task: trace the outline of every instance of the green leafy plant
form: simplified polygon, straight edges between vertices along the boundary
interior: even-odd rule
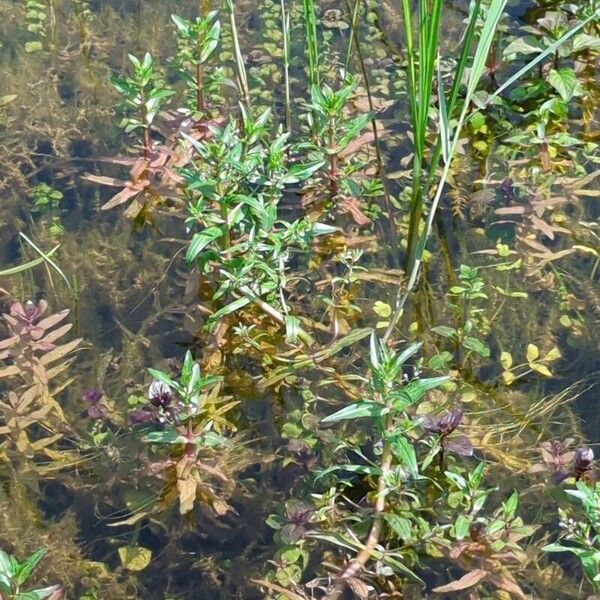
[[[177,28],[178,49],[176,59],[177,72],[186,85],[187,90],[186,99],[187,105],[196,117],[206,114],[207,107],[206,100],[219,92],[224,79],[222,68],[213,68],[207,71],[205,66],[218,46],[221,28],[220,22],[217,18],[218,13],[214,11],[193,21],[173,15],[171,17]]]
[[[335,210],[340,213],[350,213],[356,223],[364,226],[370,222],[361,210],[360,202],[364,197],[373,198],[384,194],[378,181],[367,180],[362,174],[366,167],[365,162],[357,159],[355,155],[360,148],[372,141],[372,132],[364,133],[365,129],[371,125],[371,115],[367,113],[352,117],[347,116],[348,104],[356,89],[358,83],[355,78],[347,76],[337,91],[326,84],[319,86],[313,85],[311,89],[311,100],[307,107],[308,130],[311,132],[314,142],[302,142],[296,147],[307,152],[311,162],[321,162],[324,166],[313,180],[305,201],[320,205],[325,204],[328,210]]]
[[[32,53],[42,50],[44,46],[44,39],[47,34],[46,30],[47,24],[47,15],[48,7],[44,1],[40,0],[26,0],[25,6],[27,26],[27,31],[34,34],[34,39],[28,41],[25,45],[25,52]]]
[[[40,549],[32,554],[21,563],[13,556],[0,549],[0,597],[3,600],[61,600],[63,597],[63,591],[61,585],[54,585],[41,588],[30,589],[28,590],[24,589],[33,572],[46,553],[46,549]]]
[[[461,265],[458,274],[459,284],[451,287],[448,294],[451,300],[449,305],[453,312],[458,323],[457,327],[441,326],[433,327],[432,331],[454,342],[455,350],[459,355],[461,364],[468,359],[470,353],[474,353],[484,358],[490,358],[490,350],[488,346],[473,334],[479,332],[484,333],[490,328],[484,316],[485,310],[481,305],[481,301],[488,298],[484,291],[484,281],[480,276],[476,267],[470,267],[466,265]]]
[[[132,76],[121,78],[115,76],[111,77],[111,83],[124,98],[124,105],[129,115],[123,118],[121,125],[128,133],[141,130],[142,134],[142,147],[145,159],[149,159],[151,147],[150,129],[156,117],[168,98],[172,96],[175,92],[164,85],[155,67],[154,59],[147,52],[141,60],[130,54],[129,59],[133,68]]]
[[[153,465],[153,472],[160,473],[166,482],[161,499],[152,510],[157,511],[167,510],[175,499],[179,499],[179,513],[184,514],[192,510],[197,500],[213,509],[217,514],[222,515],[229,509],[226,499],[234,483],[227,472],[228,463],[227,458],[230,451],[231,442],[224,433],[236,429],[224,417],[238,403],[219,396],[220,375],[202,376],[199,366],[187,351],[179,379],[175,380],[166,373],[155,369],[148,370],[155,379],[148,391],[148,406],[136,409],[132,416],[134,423],[153,424],[142,436],[142,441],[150,445],[158,459]],[[144,511],[119,524],[137,522],[149,512]],[[240,460],[240,468],[245,464]]]
[[[189,263],[196,264],[203,273],[217,272],[216,289],[213,295],[215,302],[227,297],[228,302],[211,315],[210,322],[213,326],[219,319],[253,302],[281,323],[289,322],[285,300],[285,269],[293,253],[306,250],[312,237],[333,230],[302,219],[291,223],[277,218],[277,209],[286,185],[304,180],[322,165],[322,161],[289,166],[287,160],[287,134],[280,131],[271,138],[266,127],[270,114],[268,110],[253,120],[244,109],[242,131],[232,120],[223,128],[212,127],[213,138],[201,141],[185,136],[198,153],[192,165],[180,171],[186,182],[189,217],[186,222],[189,231],[195,230],[185,258]],[[306,335],[296,328],[299,335],[307,341]]]
[[[545,546],[544,551],[551,553],[567,552],[575,555],[582,566],[585,576],[595,593],[600,592],[600,483],[591,483],[580,481],[576,483],[576,489],[565,490],[568,496],[578,502],[584,512],[584,518],[574,518],[569,510],[559,509],[559,524],[562,529],[561,540],[557,543],[552,543]]]

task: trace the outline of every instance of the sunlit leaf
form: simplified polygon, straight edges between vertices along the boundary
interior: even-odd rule
[[[390,441],[391,447],[394,454],[412,477],[417,477],[419,470],[415,451],[413,446],[404,436],[394,436]]]
[[[349,405],[338,411],[322,419],[321,423],[325,424],[329,424],[345,420],[350,420],[367,417],[375,417],[380,415],[383,408],[383,406],[374,402],[368,401],[362,401]]]
[[[539,350],[537,346],[531,343],[527,346],[526,356],[527,360],[530,363],[536,360],[539,356]]]
[[[512,357],[510,353],[502,350],[500,358],[500,362],[503,368],[503,369],[508,370],[510,369],[513,363],[513,361]]]
[[[474,569],[459,579],[446,585],[434,588],[433,591],[437,593],[445,593],[459,591],[475,586],[488,575],[487,571],[480,569]]]
[[[126,546],[118,548],[118,553],[122,564],[125,569],[132,571],[140,571],[146,568],[149,564],[152,557],[152,552],[147,548],[139,546]]]

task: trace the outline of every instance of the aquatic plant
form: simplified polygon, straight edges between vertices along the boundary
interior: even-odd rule
[[[30,300],[25,303],[14,302],[2,316],[8,331],[8,336],[0,341],[0,359],[7,364],[0,369],[0,379],[10,378],[13,388],[6,393],[6,400],[0,401],[0,414],[3,422],[0,427],[2,459],[14,468],[20,464],[21,474],[30,471],[44,477],[77,461],[77,452],[57,448],[57,444],[64,436],[66,420],[62,407],[55,398],[71,381],[61,381],[61,377],[72,361],[70,355],[82,341],[77,339],[61,344],[55,343],[73,327],[69,324],[55,327],[69,315],[67,310],[42,318],[48,304],[44,299],[36,303]],[[45,464],[37,460],[41,455],[51,460]]]
[[[233,442],[225,435],[235,430],[233,424],[227,421],[226,415],[239,403],[219,394],[219,387],[222,377],[214,375],[202,376],[199,367],[188,350],[178,380],[172,379],[167,373],[154,369],[149,369],[150,374],[155,378],[148,391],[148,407],[138,407],[131,415],[132,423],[145,425],[141,440],[150,446],[158,460],[150,462],[147,467],[148,472],[161,477],[166,482],[160,499],[152,510],[161,511],[170,509],[173,502],[178,498],[180,514],[186,514],[192,510],[197,501],[211,508],[218,515],[222,515],[230,509],[226,500],[235,485],[227,470],[235,466],[228,461],[228,448]],[[141,511],[120,524],[134,523],[147,515],[150,511]]]
[[[230,299],[210,316],[209,322],[212,327],[222,318],[252,303],[287,327],[293,316],[289,315],[285,298],[285,271],[293,253],[306,250],[313,236],[334,230],[303,218],[290,222],[277,218],[277,208],[287,185],[305,180],[323,164],[323,160],[290,165],[287,161],[287,135],[281,131],[271,138],[266,130],[271,111],[265,111],[255,120],[243,109],[241,130],[233,120],[222,128],[212,127],[212,138],[199,141],[185,135],[197,154],[190,166],[180,171],[185,181],[189,215],[186,221],[188,231],[195,230],[186,254],[186,260],[207,275],[215,270],[218,274],[213,300]],[[306,342],[311,339],[295,324],[297,335]]]
[[[4,600],[61,600],[63,597],[63,591],[61,585],[53,585],[42,588],[30,589],[26,591],[23,589],[35,569],[46,553],[46,549],[39,549],[22,562],[0,549],[0,597]]]
[[[574,499],[583,508],[584,514],[583,518],[574,518],[569,510],[559,509],[559,524],[562,530],[559,542],[546,545],[543,550],[549,553],[567,552],[576,556],[582,567],[586,578],[596,594],[600,591],[600,483],[578,481],[575,489],[566,489],[569,499]],[[587,463],[591,452],[588,448],[584,459]]]
[[[535,23],[538,72],[513,69],[524,53],[501,55],[513,41],[501,1],[473,4],[456,53],[449,21],[463,19],[440,3],[419,3],[417,24],[410,3],[347,2],[346,12],[315,2],[289,3],[264,0],[248,14],[243,3],[226,2],[223,21],[202,1],[197,18],[185,3],[174,16],[177,51],[168,27],[169,3],[126,3],[121,11],[80,0],[60,4],[63,47],[19,60],[29,87],[7,106],[1,127],[13,126],[25,106],[28,139],[10,151],[23,192],[36,189],[42,211],[59,202],[53,190],[62,189],[70,214],[61,246],[72,256],[85,298],[77,322],[94,341],[84,359],[77,394],[62,393],[70,378],[42,379],[41,362],[63,320],[45,330],[34,303],[16,308],[8,339],[0,342],[3,363],[0,458],[12,504],[29,511],[0,541],[15,553],[30,552],[49,531],[56,551],[62,522],[70,552],[64,586],[84,600],[107,597],[259,597],[248,582],[252,576],[269,595],[279,598],[387,598],[459,593],[472,596],[551,597],[541,574],[540,545],[519,513],[547,524],[547,481],[518,496],[528,471],[547,474],[553,483],[592,481],[595,464],[567,401],[574,395],[555,389],[589,367],[594,352],[574,367],[569,346],[595,343],[595,328],[583,311],[599,303],[594,287],[598,264],[597,233],[587,199],[596,197],[592,65],[595,47],[555,57],[596,30],[587,7],[564,7],[567,25],[553,33]],[[91,63],[100,71],[119,69],[122,44],[153,48],[116,86],[124,96],[126,139],[134,145],[131,156],[102,158],[103,163],[129,169],[129,177],[86,176],[86,180],[118,188],[109,202],[82,192],[69,170],[121,141],[103,133],[107,94],[97,94]],[[26,96],[37,77],[51,106],[54,92],[75,124],[64,136]],[[95,208],[125,205],[136,227],[97,222]],[[531,467],[539,441],[548,430],[576,438],[579,444],[543,445],[542,464]],[[41,258],[1,272],[1,277],[20,275],[33,264],[56,265],[50,253],[32,245]],[[399,318],[427,258],[413,316],[404,323]],[[17,284],[33,294],[46,280],[28,272]],[[439,230],[437,253],[425,251],[435,220]],[[575,580],[565,574],[560,589],[577,598]],[[444,219],[447,187],[458,223]],[[94,215],[94,225],[74,230],[78,214]],[[84,31],[92,22],[111,32],[111,39]],[[147,378],[139,375],[146,364],[166,364]],[[43,235],[44,219],[31,218],[33,233]],[[71,66],[80,51],[88,74]],[[192,349],[178,368],[182,346]],[[385,178],[388,164],[402,169]],[[504,93],[522,75],[524,83]]]
[[[130,54],[129,59],[133,68],[133,74],[127,78],[111,77],[111,84],[123,95],[124,104],[132,116],[125,116],[121,123],[127,133],[142,130],[142,148],[144,157],[147,161],[150,156],[151,148],[150,129],[157,115],[167,99],[175,93],[164,85],[155,69],[155,65],[151,54],[147,52],[141,60]]]
[[[424,403],[427,392],[448,383],[449,377],[421,378],[416,357],[421,344],[414,344],[399,352],[388,349],[372,335],[370,349],[370,376],[362,397],[321,420],[322,425],[349,425],[343,433],[331,435],[329,441],[320,433],[321,441],[313,446],[331,457],[333,463],[317,470],[316,479],[310,481],[312,504],[297,501],[286,503],[286,514],[270,516],[269,522],[277,531],[276,537],[281,546],[273,562],[275,568],[260,585],[287,598],[311,597],[306,587],[329,600],[342,597],[345,589],[363,595],[371,591],[381,596],[409,581],[421,582],[418,571],[426,556],[449,559],[467,572],[457,581],[436,588],[437,593],[456,591],[479,585],[489,585],[509,592],[520,598],[525,597],[512,572],[523,567],[529,560],[518,542],[534,533],[535,527],[527,527],[517,515],[518,496],[515,492],[502,506],[487,516],[482,510],[493,490],[482,487],[484,463],[473,469],[461,463],[461,457],[471,456],[473,448],[468,437],[454,433],[462,422],[463,414],[460,409],[420,417],[419,405]],[[300,583],[315,548],[314,539],[334,546],[349,557],[338,567],[328,561],[303,588]],[[352,433],[354,426],[366,419],[375,426],[373,437]],[[360,446],[367,441],[371,449],[365,455]],[[315,485],[324,491],[315,492]]]
[[[213,54],[219,42],[221,26],[215,10],[193,21],[173,15],[171,17],[177,28],[178,47],[175,59],[179,75],[186,85],[188,89],[186,100],[188,107],[196,118],[205,115],[207,109],[206,100],[219,91],[224,79],[222,68],[213,68],[206,71],[205,64]]]

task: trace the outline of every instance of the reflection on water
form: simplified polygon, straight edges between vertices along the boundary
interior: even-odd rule
[[[110,440],[85,434],[89,417],[79,396],[84,388],[101,389],[108,399],[106,409],[115,413],[142,393],[146,366],[157,365],[172,371],[188,347],[207,355],[201,332],[202,318],[194,303],[194,284],[181,262],[172,260],[186,237],[183,221],[167,206],[145,224],[123,220],[119,211],[102,212],[98,209],[111,197],[111,190],[82,179],[86,172],[121,178],[127,171],[105,159],[129,152],[116,112],[117,96],[107,77],[126,69],[127,53],[151,52],[170,80],[174,76],[166,70],[175,52],[171,13],[193,17],[199,1],[149,0],[48,0],[43,19],[12,0],[0,0],[0,64],[5,102],[0,97],[0,271],[38,257],[18,232],[24,232],[47,251],[60,243],[56,259],[72,288],[47,264],[0,282],[16,298],[45,297],[54,313],[67,306],[84,347],[71,370],[77,381],[60,398],[75,430],[61,440],[61,451],[70,451],[80,442],[87,445],[83,456],[64,480],[59,472],[40,485],[31,473],[1,495],[0,546],[26,540],[26,546],[49,548],[44,574],[52,581],[71,581],[73,598],[204,599],[262,598],[250,581],[272,557],[271,532],[264,519],[291,490],[287,474],[275,460],[283,411],[299,401],[288,391],[268,396],[243,369],[229,377],[230,390],[247,408],[240,418],[257,441],[250,445],[239,476],[243,483],[228,501],[233,509],[220,519],[207,515],[201,520],[170,514],[160,521],[151,519],[116,528],[111,525],[157,500],[151,486],[130,489],[127,475],[138,467],[141,450],[133,440]],[[502,395],[491,380],[480,383],[504,429],[486,455],[501,461],[515,460],[516,471],[525,465],[540,438],[571,435],[598,443],[597,388],[600,295],[589,265],[573,260],[557,268],[552,285],[540,275],[522,304],[506,317],[494,343],[498,352],[513,339],[534,337],[548,350],[557,343],[569,349],[555,378]],[[366,63],[386,131],[385,158],[392,194],[400,197],[407,144],[408,112],[403,98],[394,103],[404,79],[397,67],[402,47],[399,3],[381,2],[372,11]],[[278,3],[264,0],[237,5],[243,49],[251,79],[260,89],[254,100],[283,114]],[[476,230],[488,225],[490,200],[480,197],[470,205],[457,199],[455,215],[469,214],[470,219],[454,219],[449,209],[440,223],[451,269],[475,252],[490,246]],[[483,161],[477,152],[462,156],[456,193],[470,199],[486,179],[496,186],[506,178],[507,165]],[[344,60],[350,33],[329,16],[323,28],[329,49],[328,60]],[[134,543],[152,551],[152,561],[138,579],[135,569],[125,570],[116,549]],[[449,48],[459,39],[466,2],[449,9],[442,34]],[[509,9],[511,29],[535,21],[542,9],[532,3],[515,3]],[[305,88],[300,31],[294,41],[293,89],[301,97]],[[372,268],[398,267],[398,251],[391,246],[370,259]],[[542,398],[558,398],[567,389],[560,412],[545,414],[536,403]],[[570,310],[574,323],[558,333],[544,324]],[[578,244],[597,248],[598,236],[581,225]],[[582,200],[580,221],[593,222],[599,211]],[[580,297],[559,289],[564,279],[572,279]],[[231,66],[230,39],[226,36],[221,60]],[[422,318],[427,322],[444,312],[434,305]],[[487,432],[474,421],[474,436],[481,441]],[[512,458],[507,455],[507,440],[515,435]],[[432,271],[432,287],[442,281],[442,274]],[[495,236],[501,240],[506,233],[500,225]],[[382,292],[391,302],[393,286]],[[325,1],[321,14],[334,5]]]

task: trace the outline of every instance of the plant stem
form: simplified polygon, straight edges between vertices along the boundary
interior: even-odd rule
[[[374,520],[363,548],[341,573],[339,580],[332,592],[325,596],[325,600],[338,600],[343,592],[345,580],[355,577],[361,572],[371,557],[379,541],[383,529],[386,501],[389,490],[387,482],[391,472],[393,457],[389,436],[392,432],[394,425],[392,416],[388,414],[386,418],[384,429],[383,447],[377,489],[377,494],[374,506]]]
[[[309,68],[309,81],[311,86],[320,86],[320,80],[318,66],[318,42],[315,11],[314,0],[303,0],[304,19],[305,25],[307,49]]]
[[[377,164],[378,173],[384,193],[384,198],[388,215],[389,230],[391,239],[393,245],[397,247],[397,234],[394,222],[394,209],[389,194],[385,173],[383,158],[372,97],[370,84],[361,47],[360,38],[355,30],[357,28],[358,8],[361,0],[355,0],[355,4],[351,28],[351,32],[356,50],[366,91],[369,108],[371,115],[371,125],[373,133]],[[346,71],[348,68],[351,50],[351,44],[348,50],[348,54],[346,64]],[[350,12],[349,0],[345,0],[348,12]]]
[[[285,97],[285,110],[286,132],[291,135],[292,127],[291,102],[289,70],[289,57],[290,59],[289,48],[290,14],[285,10],[285,0],[281,0],[281,13],[283,32],[283,57],[284,75]]]
[[[255,304],[264,312],[285,327],[285,318],[283,314],[256,295],[248,286],[243,286],[238,290]],[[310,334],[309,334],[301,328],[298,328],[298,338],[300,339],[309,346],[313,345],[315,341]]]
[[[233,1],[231,0],[226,0],[226,6],[228,11],[233,44],[237,70],[238,85],[244,101],[249,112],[251,107],[250,98],[248,83],[243,59],[239,42],[235,17]]]

